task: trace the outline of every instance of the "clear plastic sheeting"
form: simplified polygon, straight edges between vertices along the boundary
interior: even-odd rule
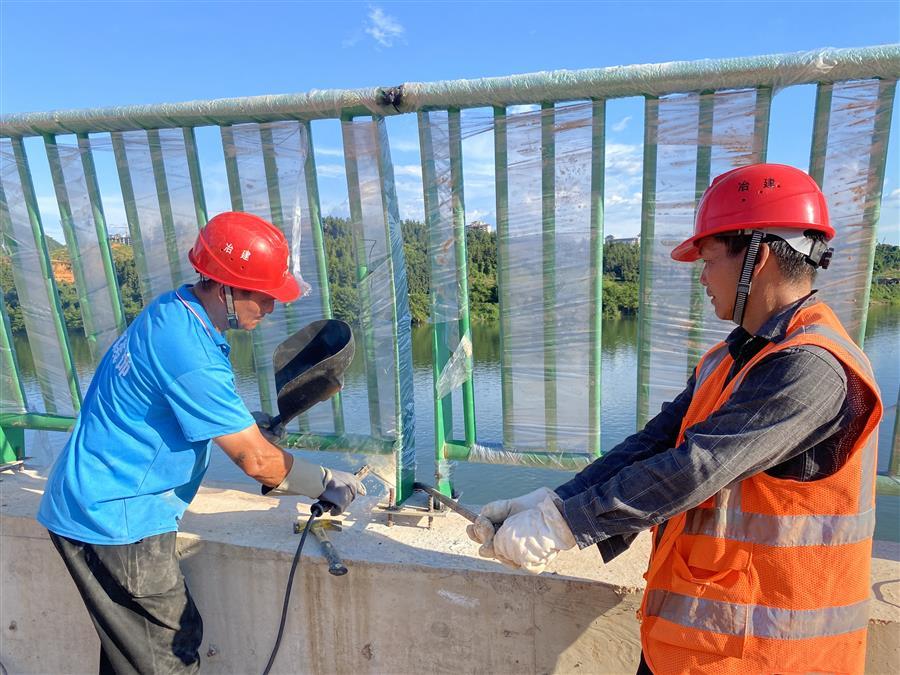
[[[0,140],[0,184],[2,188],[2,207],[0,213],[2,232],[2,252],[0,264],[11,266],[12,277],[32,355],[40,396],[29,397],[30,411],[64,415],[74,415],[80,404],[77,381],[66,346],[62,341],[65,332],[58,306],[55,286],[45,272],[50,263],[33,193],[30,176],[21,141]],[[2,412],[13,412],[5,407],[7,402],[4,396]]]
[[[357,271],[359,302],[359,320],[357,350],[363,356],[369,404],[369,434],[375,438],[399,441],[400,453],[398,460],[407,477],[397,476],[404,483],[411,480],[415,465],[412,354],[408,288],[393,170],[385,125],[382,119],[343,120],[342,128]]]
[[[473,348],[470,336],[465,334],[459,341],[456,348],[442,369],[435,387],[435,398],[442,398],[459,388],[471,377],[471,364]]]
[[[467,238],[463,192],[462,141],[464,136],[473,136],[492,128],[492,117],[469,117],[464,127],[459,110],[418,113],[424,194],[425,219],[428,230],[428,252],[431,308],[430,319],[434,326],[432,345],[435,377],[434,386],[437,416],[435,441],[439,446],[448,434],[457,430],[469,441],[474,441],[475,427],[472,344],[469,321],[466,248]],[[439,460],[438,477],[449,475]],[[453,411],[463,411],[454,420]]]
[[[111,135],[134,252],[135,265],[140,279],[143,302],[147,304],[159,295],[183,284],[195,281],[197,277],[187,258],[200,226],[195,201],[195,192],[202,194],[202,190],[193,184],[188,164],[188,156],[182,128],[115,133]],[[98,152],[104,146],[95,141],[94,146]]]
[[[106,226],[98,192],[93,192],[96,201],[92,201],[89,180],[96,186],[90,142],[87,137],[79,138],[76,144],[68,144],[49,136],[45,142],[59,208],[60,220],[67,246],[81,313],[84,333],[90,348],[94,368],[124,327],[123,313],[106,234]]]
[[[245,124],[222,128],[222,135],[233,209],[252,213],[272,223],[284,233],[291,251],[292,272],[300,285],[302,298],[293,303],[276,303],[274,311],[252,332],[254,364],[259,385],[261,408],[272,414],[277,413],[275,384],[272,355],[277,345],[302,327],[301,311],[308,302],[302,295],[310,289],[300,274],[301,221],[302,215],[300,204],[307,202],[304,169],[308,153],[307,129],[297,121],[258,124]],[[309,320],[320,318],[319,307],[310,307],[305,313]],[[302,416],[297,423],[303,431],[308,429],[308,417]]]
[[[27,396],[22,386],[19,374],[17,357],[12,340],[12,334],[5,307],[5,302],[0,301],[0,309],[2,309],[2,325],[0,325],[0,412],[17,413],[24,413],[28,410]],[[10,264],[4,251],[0,248],[0,265]],[[4,285],[0,281],[0,297],[5,298],[6,292]],[[6,202],[0,204],[0,209],[5,213],[0,218],[5,219]]]
[[[484,464],[500,464],[554,469],[577,470],[584,468],[594,460],[594,456],[584,453],[547,453],[535,452],[531,449],[520,449],[512,448],[499,444],[481,444],[475,443],[470,449],[467,461]]]
[[[881,197],[892,107],[896,82],[867,80],[822,86],[819,91],[811,173],[819,181],[828,202],[829,213],[836,235],[829,245],[835,249],[829,268],[819,272],[816,285],[820,288],[821,298],[830,304],[849,333],[858,343],[862,343],[868,306],[870,273],[876,240],[876,229]]]
[[[460,286],[465,280],[459,278],[460,261],[457,256],[456,218],[462,218],[461,173],[461,158],[451,159],[451,143],[462,139],[451,139],[449,115],[448,111],[434,111],[419,114],[419,130],[423,164],[423,182],[425,193],[426,220],[428,227],[431,280],[431,321],[436,324],[454,322],[459,319],[461,308],[459,301]],[[455,117],[459,125],[459,112]]]
[[[599,385],[599,379],[592,379],[589,361],[592,350],[599,350],[599,333],[591,328],[593,312],[600,312],[599,299],[592,295],[592,277],[601,272],[591,266],[591,252],[603,234],[591,225],[592,199],[600,200],[591,190],[593,149],[592,104],[582,103],[508,115],[498,123],[499,143],[506,142],[498,157],[498,214],[506,207],[507,219],[498,218],[498,281],[500,288],[500,308],[505,446],[585,452],[592,446],[590,418],[590,387]],[[499,185],[506,183],[505,195]]]
[[[641,308],[639,334],[638,428],[657,413],[664,402],[672,400],[684,387],[695,365],[704,352],[727,335],[734,326],[717,319],[700,281],[700,264],[677,263],[670,258],[671,249],[692,234],[695,211],[700,198],[713,177],[733,168],[763,160],[770,99],[769,91],[752,89],[702,94],[681,94],[645,101],[644,183],[641,248]]]

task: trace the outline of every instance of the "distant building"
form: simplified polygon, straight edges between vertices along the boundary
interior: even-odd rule
[[[607,235],[605,238],[605,243],[608,244],[616,243],[617,244],[625,244],[639,246],[640,244],[640,236],[636,236],[623,238],[616,238],[611,235]]]
[[[108,236],[108,241],[112,244],[116,244],[130,246],[132,245],[132,237],[128,234],[120,234],[116,233]]]
[[[481,230],[485,230],[485,231],[490,229],[490,225],[486,222],[479,220],[475,220],[470,222],[468,226],[470,229]]]

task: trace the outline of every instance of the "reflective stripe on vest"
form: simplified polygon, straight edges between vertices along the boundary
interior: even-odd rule
[[[699,387],[717,368],[725,357],[729,356],[729,351],[727,343],[723,342],[718,345],[714,346],[701,360],[696,369],[696,378],[695,389]]]
[[[777,516],[720,509],[698,508],[688,512],[684,532],[689,535],[702,535],[777,547],[790,546],[813,546],[817,545],[832,546],[853,543],[867,539],[871,536],[875,521],[875,509],[852,515],[817,515]]]
[[[865,601],[845,606],[829,607],[812,610],[791,610],[763,606],[739,604],[688,596],[658,589],[648,591],[647,606],[648,614],[686,627],[728,635],[752,635],[757,637],[788,640],[797,640],[848,633],[866,628],[869,617],[869,602]]]

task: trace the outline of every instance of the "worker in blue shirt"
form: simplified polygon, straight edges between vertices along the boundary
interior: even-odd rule
[[[189,257],[201,280],[164,294],[148,305],[104,355],[93,378],[71,436],[50,473],[37,518],[48,530],[82,597],[101,640],[100,673],[194,673],[198,668],[203,623],[179,567],[174,544],[179,520],[194,497],[209,464],[211,439],[248,475],[260,482],[268,495],[297,494],[324,500],[343,511],[364,488],[354,475],[308,463],[285,452],[257,424],[236,391],[224,333],[227,328],[251,330],[274,308],[275,301],[290,302],[300,297],[299,284],[289,269],[290,249],[280,229],[248,213],[224,213],[212,218],[200,232]]]

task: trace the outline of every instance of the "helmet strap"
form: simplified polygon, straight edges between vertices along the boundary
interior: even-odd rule
[[[235,309],[233,294],[233,287],[225,285],[224,288],[226,311],[228,328],[233,329],[238,329],[239,327]]]
[[[742,325],[743,318],[751,287],[754,267],[757,261],[760,244],[762,243],[764,234],[761,230],[753,230],[751,233],[751,239],[746,251],[738,283],[732,320],[738,325]]]

